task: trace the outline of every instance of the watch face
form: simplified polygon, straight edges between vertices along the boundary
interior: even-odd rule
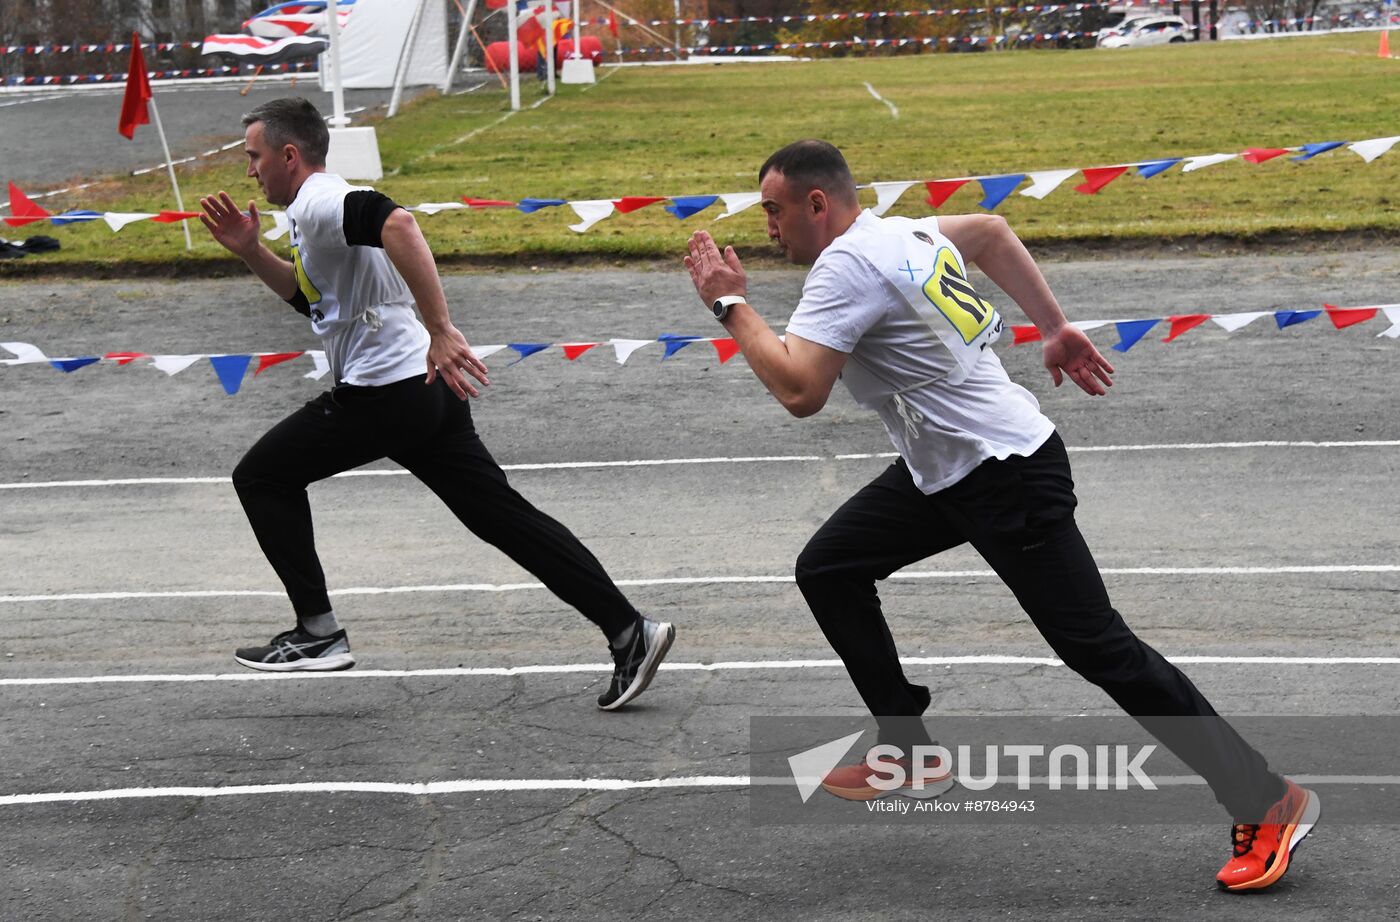
[[[712,311],[716,318],[723,319],[728,311],[728,307],[721,300],[717,300],[712,303]]]

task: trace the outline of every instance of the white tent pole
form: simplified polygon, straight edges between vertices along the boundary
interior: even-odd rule
[[[474,15],[477,0],[468,0],[468,4],[462,19],[462,23],[446,77],[442,89],[443,96],[450,93],[454,77],[460,65],[465,52],[466,44],[471,28],[471,21]]]
[[[325,11],[329,41],[329,54],[332,74],[333,115],[329,122],[331,127],[342,128],[349,124],[349,120],[345,115],[344,97],[342,84],[339,27],[336,0],[327,0]]]
[[[545,39],[547,60],[546,65],[547,94],[553,96],[556,92],[556,83],[554,63],[555,51],[555,23],[558,15],[555,7],[554,0],[550,0],[549,6],[546,15],[546,34]]]
[[[518,5],[512,1],[507,17],[508,37],[509,79],[511,110],[521,109],[520,98],[519,75],[518,14]]]
[[[386,117],[392,117],[396,114],[401,101],[403,90],[411,64],[413,53],[427,0],[418,0],[410,25],[406,40],[400,53],[393,92]]]
[[[185,210],[173,167],[172,159],[157,107],[153,95],[148,100],[164,153],[169,177],[174,191],[177,207],[181,212]],[[187,252],[193,248],[187,220],[183,220],[179,223],[183,226]]]
[[[573,0],[571,10],[573,14],[573,41],[572,56],[575,60],[581,57],[580,45],[581,37],[580,30],[581,26],[580,21],[580,8],[581,0]]]

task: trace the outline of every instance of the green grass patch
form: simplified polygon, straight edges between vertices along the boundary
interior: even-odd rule
[[[558,98],[504,119],[508,103],[498,87],[452,97],[424,98],[376,127],[387,175],[376,187],[403,204],[482,198],[554,197],[577,200],[633,195],[682,195],[757,190],[756,169],[774,148],[800,137],[823,137],[842,147],[859,182],[937,178],[1106,165],[1127,161],[1400,134],[1400,62],[1376,58],[1374,33],[1357,35],[1110,51],[1000,53],[851,58],[799,64],[621,69],[592,88],[562,87]],[[998,210],[1029,241],[1048,243],[1110,238],[1138,241],[1214,235],[1245,239],[1265,235],[1400,230],[1400,212],[1390,200],[1400,194],[1400,149],[1370,164],[1342,148],[1301,164],[1281,158],[1257,166],[1237,160],[1183,175],[1178,168],[1148,180],[1126,175],[1094,197],[1073,192],[1074,178],[1042,202],[1014,194]],[[762,212],[756,208],[717,224],[718,205],[682,223],[655,206],[608,219],[581,236],[566,227],[578,219],[567,206],[527,215],[511,210],[449,212],[419,219],[439,257],[488,260],[675,256],[692,230],[706,226],[725,242],[752,249],[767,245]],[[44,263],[177,263],[186,259],[178,227],[138,223],[114,235],[101,223],[57,229],[65,248]],[[150,212],[173,204],[161,174],[110,181],[59,206]],[[243,200],[257,194],[236,150],[180,177],[187,202],[220,188]],[[945,213],[976,211],[981,189],[969,183],[942,208]],[[224,254],[196,223],[196,261]],[[891,213],[929,214],[917,187]],[[900,110],[898,120],[866,91],[867,81]],[[527,106],[539,97],[533,79],[522,82]]]

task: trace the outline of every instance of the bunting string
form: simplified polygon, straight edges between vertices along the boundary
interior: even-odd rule
[[[0,360],[4,366],[46,365],[68,374],[96,364],[146,365],[173,376],[206,361],[227,394],[238,394],[251,368],[253,379],[272,367],[302,358],[313,366],[301,377],[318,380],[330,372],[323,350],[238,353],[154,354],[130,351],[110,351],[98,354],[52,358],[36,345],[23,342],[0,342],[0,349],[15,357]],[[1295,309],[1218,314],[1192,313],[1153,318],[1075,321],[1071,324],[1084,332],[1112,328],[1119,340],[1109,348],[1126,353],[1155,329],[1166,327],[1162,343],[1171,343],[1208,322],[1231,334],[1269,316],[1279,331],[1326,315],[1334,329],[1340,330],[1372,320],[1382,313],[1389,324],[1376,336],[1400,340],[1400,303],[1350,307],[1327,304],[1315,309]],[[611,347],[616,363],[622,365],[643,348],[661,346],[663,363],[692,344],[709,344],[721,366],[741,351],[733,338],[664,334],[653,339],[619,339],[551,343],[517,342],[472,347],[476,355],[483,360],[504,352],[515,356],[507,365],[513,365],[552,349],[572,363],[598,347]],[[1040,341],[1039,331],[1032,325],[1011,325],[1008,345],[1015,346]]]
[[[1344,147],[1369,164],[1384,155],[1400,141],[1400,135],[1356,141],[1322,141],[1287,147],[1250,147],[1236,153],[1217,153],[1130,161],[1118,164],[939,179],[876,182],[859,187],[876,191],[875,214],[885,214],[909,189],[921,186],[928,192],[923,202],[935,210],[942,207],[961,187],[976,182],[983,194],[977,206],[992,212],[1014,192],[1040,201],[1079,174],[1085,180],[1072,188],[1080,194],[1095,195],[1129,172],[1146,181],[1178,166],[1184,174],[1238,159],[1256,165],[1288,155],[1291,161],[1299,164]],[[567,205],[580,219],[569,228],[581,234],[615,214],[625,214],[662,202],[665,210],[681,221],[722,203],[724,210],[715,220],[728,218],[756,205],[761,198],[757,191],[687,195],[625,195],[612,198],[574,201],[562,198],[527,198],[516,200],[463,196],[460,201],[422,203],[404,207],[429,216],[451,211],[509,208],[526,214]],[[198,213],[161,210],[152,212],[120,213],[73,209],[57,214],[46,211],[10,182],[9,191],[10,215],[0,219],[12,227],[44,221],[59,225],[102,220],[115,232],[139,220],[171,223],[198,217]],[[264,213],[275,225],[263,235],[273,240],[288,232],[285,214],[275,211]]]
[[[118,73],[36,76],[11,75],[0,78],[0,86],[48,86],[102,84],[125,85],[127,72]],[[209,68],[189,68],[172,70],[148,71],[148,79],[153,80],[184,80],[237,75],[241,73],[240,66],[220,66]],[[264,65],[264,73],[300,73],[316,71],[315,62],[302,61],[283,64]]]

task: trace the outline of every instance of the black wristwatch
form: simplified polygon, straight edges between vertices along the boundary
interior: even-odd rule
[[[727,316],[730,310],[733,305],[746,302],[746,296],[740,295],[729,295],[720,297],[712,303],[711,308],[716,320],[723,321]]]

